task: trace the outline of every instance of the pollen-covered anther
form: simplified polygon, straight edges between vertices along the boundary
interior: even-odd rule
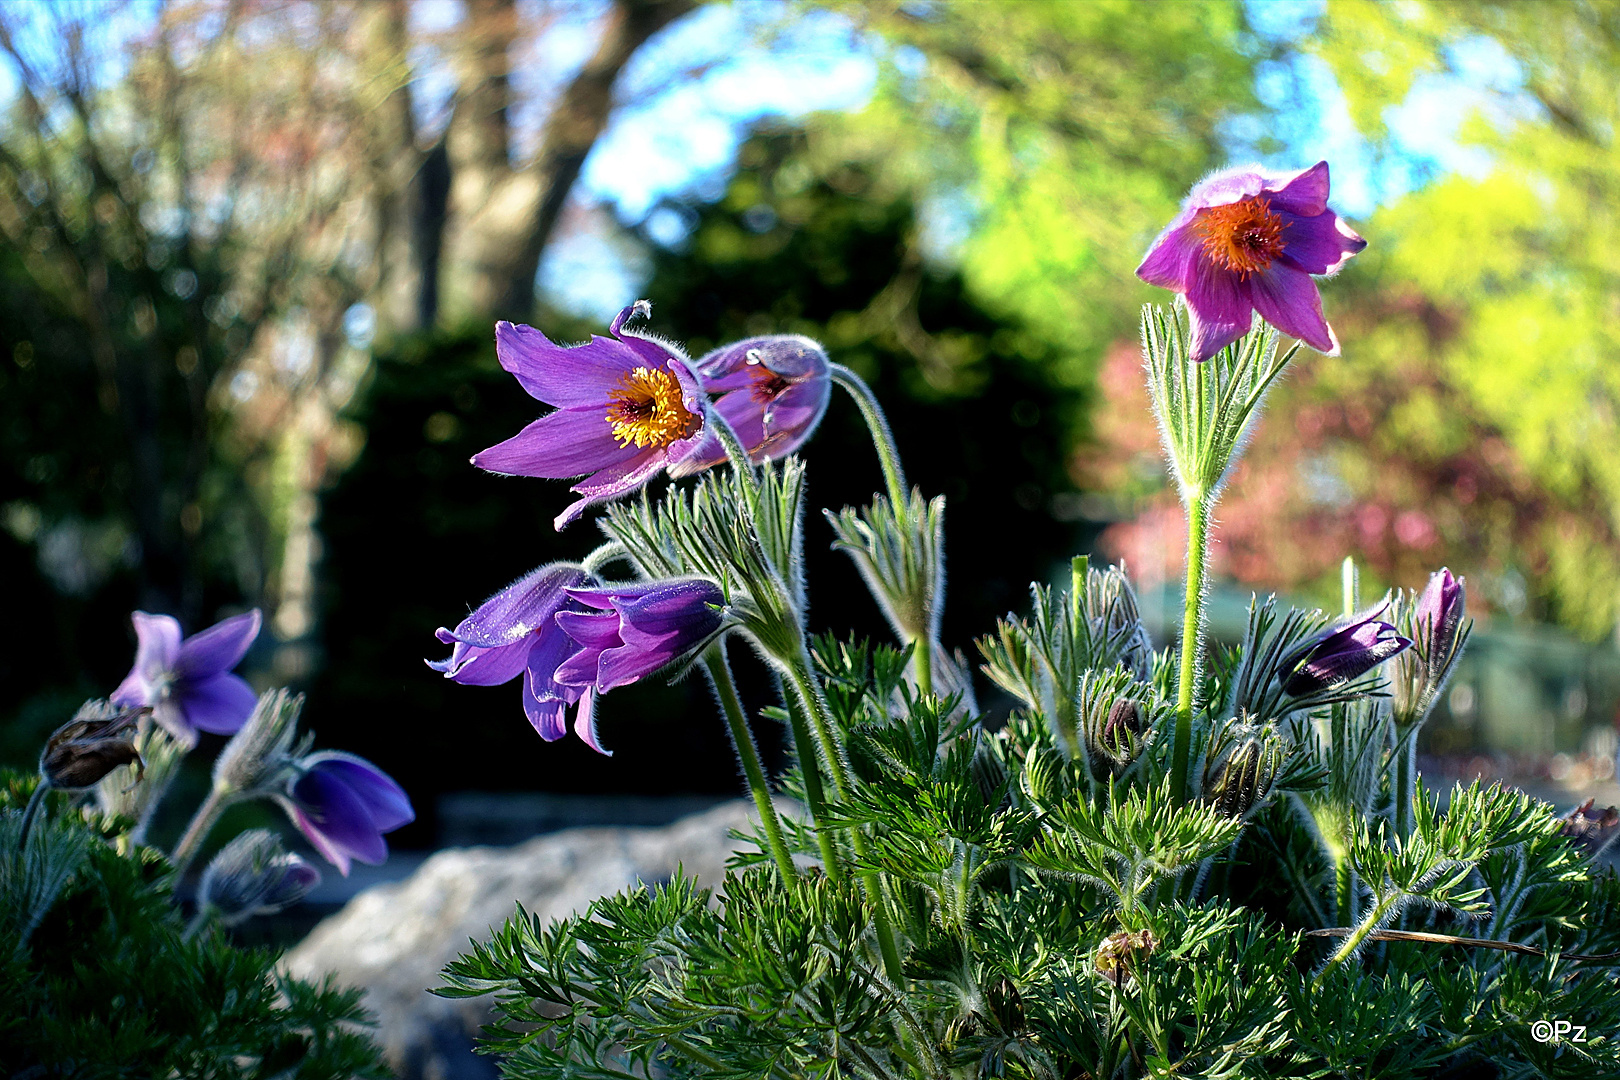
[[[1200,211],[1194,227],[1201,240],[1205,254],[1219,266],[1242,277],[1267,269],[1284,248],[1283,235],[1284,219],[1271,209],[1267,199],[1250,197],[1232,203],[1210,207]]]
[[[645,367],[637,367],[622,378],[617,387],[610,391],[606,419],[621,447],[662,447],[694,435],[701,426],[701,418],[686,408],[680,383],[670,371]]]

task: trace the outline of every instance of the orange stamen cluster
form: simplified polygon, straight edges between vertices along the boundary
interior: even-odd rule
[[[1284,249],[1283,234],[1285,223],[1280,215],[1271,210],[1268,200],[1251,196],[1234,203],[1206,208],[1199,212],[1194,229],[1201,238],[1205,254],[1219,266],[1244,278],[1255,272],[1266,269]]]
[[[624,376],[610,393],[606,419],[621,447],[662,447],[695,434],[701,426],[701,418],[685,407],[680,383],[672,373],[661,369],[638,367]]]

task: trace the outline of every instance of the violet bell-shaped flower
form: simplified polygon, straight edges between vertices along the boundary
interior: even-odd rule
[[[320,853],[346,877],[353,859],[373,865],[381,864],[388,855],[383,835],[414,820],[414,811],[406,794],[396,782],[375,765],[358,756],[336,751],[323,751],[305,756],[294,764],[284,792],[276,797],[297,827]]]
[[[695,365],[706,391],[720,394],[713,407],[730,425],[753,462],[778,459],[794,452],[809,438],[826,412],[832,387],[829,359],[821,345],[802,335],[773,335],[750,338],[720,347],[700,359]],[[690,475],[723,462],[726,456],[717,436],[711,430],[691,455],[669,470],[674,477]]]
[[[1249,331],[1254,310],[1279,330],[1328,355],[1339,355],[1339,344],[1322,311],[1320,294],[1312,275],[1334,275],[1350,257],[1364,249],[1367,243],[1327,207],[1330,183],[1328,163],[1324,161],[1297,173],[1276,175],[1251,166],[1214,173],[1191,190],[1179,214],[1156,239],[1136,273],[1144,281],[1183,294],[1190,314],[1192,360],[1203,362]]]
[[[557,668],[555,678],[559,684],[605,692],[637,681],[677,662],[710,643],[725,628],[724,596],[716,583],[698,577],[569,590],[569,594],[593,611],[558,613],[555,620],[575,644],[574,652]]]
[[[555,680],[556,669],[577,647],[553,617],[559,612],[584,612],[588,608],[569,594],[570,589],[586,586],[592,578],[577,564],[555,563],[538,568],[494,595],[452,630],[440,627],[436,633],[441,642],[453,645],[451,656],[444,661],[428,661],[428,666],[465,685],[498,685],[522,675],[524,711],[535,729],[546,742],[562,738],[567,732],[566,710],[575,704],[575,732],[587,745],[606,755],[598,740],[594,720],[594,688],[562,685]]]
[[[230,672],[241,660],[257,636],[261,626],[261,614],[258,609],[225,619],[204,631],[183,640],[179,622],[170,616],[136,612],[131,616],[139,640],[134,667],[109,699],[113,704],[129,708],[152,707],[154,719],[188,749],[196,744],[199,730],[219,734],[234,734],[253,712],[258,696],[244,679]]]
[[[1410,646],[1411,642],[1397,632],[1396,627],[1380,619],[1387,605],[1382,605],[1368,612],[1356,615],[1344,623],[1329,627],[1317,633],[1287,654],[1278,665],[1277,674],[1287,694],[1298,697],[1339,686],[1361,675]]]
[[[588,506],[637,490],[665,468],[679,465],[698,448],[703,438],[705,400],[698,377],[678,348],[655,337],[623,328],[630,317],[651,312],[645,300],[622,310],[609,327],[613,337],[594,336],[590,342],[574,347],[557,346],[535,328],[500,321],[496,328],[497,358],[534,399],[558,407],[509,439],[472,456],[473,465],[493,473],[550,478],[586,477],[570,489],[582,496],[554,520],[558,531],[579,518]]]

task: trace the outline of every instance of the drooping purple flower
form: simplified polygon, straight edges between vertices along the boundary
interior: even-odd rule
[[[559,684],[554,677],[557,668],[576,646],[552,616],[561,611],[583,612],[587,607],[569,595],[569,589],[586,585],[591,577],[577,564],[556,563],[538,568],[494,595],[451,631],[441,627],[436,633],[440,641],[454,646],[449,659],[427,662],[429,666],[453,680],[468,685],[497,685],[522,675],[524,711],[541,738],[552,742],[567,734],[567,708],[575,703],[575,731],[585,743],[604,755],[594,725],[594,689]]]
[[[824,349],[812,339],[798,335],[774,335],[745,339],[714,350],[695,364],[706,391],[721,394],[714,407],[729,422],[751,459],[757,462],[778,459],[792,453],[810,437],[826,410],[831,394],[830,365]],[[710,432],[696,451],[669,471],[675,476],[690,475],[726,460],[718,437]]]
[[[408,796],[397,783],[369,761],[354,755],[336,751],[322,751],[305,756],[295,764],[283,794],[276,796],[291,819],[321,855],[348,876],[352,858],[375,866],[387,858],[387,846],[382,835],[415,820]]]
[[[237,925],[256,915],[272,914],[296,903],[321,882],[320,872],[298,855],[285,851],[279,838],[265,828],[242,832],[219,852],[204,871],[198,889],[200,905],[211,909],[225,926]]]
[[[1370,611],[1356,615],[1344,623],[1324,629],[1288,653],[1278,665],[1278,675],[1286,692],[1297,697],[1338,686],[1361,675],[1410,646],[1410,640],[1400,635],[1394,626],[1379,619],[1385,609],[1382,605]]]
[[[560,530],[578,518],[588,506],[637,490],[665,468],[681,464],[702,443],[705,401],[699,380],[679,348],[658,339],[623,327],[632,316],[651,311],[646,301],[639,301],[615,317],[608,337],[595,336],[586,345],[559,347],[534,328],[500,321],[496,332],[498,360],[533,398],[557,407],[513,437],[473,456],[471,463],[490,472],[548,478],[586,477],[571,489],[583,496],[560,514],[553,524]]]
[[[575,645],[572,653],[556,668],[556,681],[564,686],[590,687],[601,693],[632,683],[670,665],[711,641],[725,624],[723,593],[714,582],[700,578],[685,578],[585,589],[571,589],[569,594],[593,611],[560,613],[554,618]]]
[[[1277,328],[1330,357],[1339,353],[1339,344],[1322,313],[1320,293],[1311,275],[1332,275],[1367,244],[1327,206],[1330,182],[1328,164],[1324,161],[1297,173],[1277,175],[1250,166],[1216,173],[1192,188],[1179,214],[1157,238],[1136,273],[1143,281],[1184,294],[1190,312],[1193,360],[1206,361],[1249,330],[1253,311]]]
[[[231,672],[257,637],[261,626],[261,612],[257,609],[228,618],[191,637],[182,639],[180,624],[172,617],[136,611],[131,617],[139,640],[133,668],[110,698],[113,704],[130,708],[151,706],[154,718],[187,748],[196,744],[198,731],[230,735],[240,728],[256,706],[257,696],[245,680]]]

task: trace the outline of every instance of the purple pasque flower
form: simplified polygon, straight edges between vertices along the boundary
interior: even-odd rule
[[[1395,677],[1392,681],[1394,718],[1404,727],[1425,718],[1445,686],[1471,632],[1472,622],[1466,618],[1466,592],[1463,580],[1455,577],[1446,567],[1431,575],[1425,588],[1409,611],[1410,622],[1401,623],[1412,634],[1413,648],[1397,660]]]
[[[154,719],[187,748],[196,745],[198,730],[222,735],[235,733],[253,712],[258,697],[246,681],[230,671],[239,663],[261,630],[261,612],[255,610],[225,619],[206,630],[183,640],[179,622],[172,617],[137,611],[131,617],[139,640],[134,666],[110,698],[111,703],[128,708],[152,707]]]
[[[715,349],[695,364],[706,392],[722,394],[713,406],[728,421],[753,461],[775,460],[792,453],[809,438],[824,415],[831,395],[830,363],[824,349],[812,339],[799,335],[773,335],[746,339]],[[675,476],[690,475],[726,460],[719,438],[710,431],[696,451],[669,471]]]
[[[623,328],[631,316],[651,312],[646,300],[622,310],[609,327],[613,337],[594,336],[586,345],[558,347],[535,328],[499,321],[496,331],[498,360],[533,398],[558,407],[511,438],[473,456],[472,464],[493,473],[551,478],[585,477],[571,489],[583,496],[554,520],[558,531],[580,517],[588,506],[637,490],[666,467],[678,465],[696,450],[703,437],[705,399],[698,378],[679,349],[656,338]]]
[[[592,579],[579,565],[555,562],[538,568],[488,599],[452,631],[441,627],[436,633],[441,642],[454,645],[449,659],[427,663],[451,680],[470,685],[498,685],[523,675],[523,709],[541,738],[552,742],[567,734],[566,710],[577,703],[574,729],[581,739],[598,752],[608,754],[599,744],[594,725],[594,689],[560,684],[553,677],[558,666],[576,646],[554,619],[558,611],[583,612],[587,607],[568,594],[570,589],[587,585]]]
[[[574,643],[573,652],[555,669],[557,683],[605,692],[637,681],[668,666],[711,642],[725,625],[724,596],[716,583],[702,578],[682,578],[568,591],[591,611],[558,613],[555,620]]]
[[[1448,667],[1466,612],[1466,594],[1464,581],[1455,577],[1448,568],[1443,568],[1431,576],[1417,603],[1414,621],[1417,642],[1433,668],[1437,661]]]
[[[1190,313],[1193,361],[1206,361],[1249,330],[1254,310],[1275,327],[1327,355],[1339,355],[1339,343],[1322,313],[1320,293],[1311,275],[1332,275],[1367,244],[1327,206],[1330,182],[1326,161],[1299,172],[1277,176],[1252,166],[1214,173],[1191,190],[1179,214],[1157,238],[1136,273],[1142,280],[1183,294]]]
[[[1289,652],[1279,663],[1277,673],[1287,694],[1298,697],[1339,686],[1361,675],[1410,646],[1412,642],[1398,633],[1396,627],[1379,619],[1388,605],[1381,605],[1371,610],[1354,616],[1345,622],[1322,630]]]
[[[291,819],[319,853],[347,877],[353,858],[375,866],[388,857],[383,835],[414,820],[414,811],[406,794],[395,781],[366,759],[338,751],[323,751],[307,755],[294,764],[284,792],[276,796]]]

